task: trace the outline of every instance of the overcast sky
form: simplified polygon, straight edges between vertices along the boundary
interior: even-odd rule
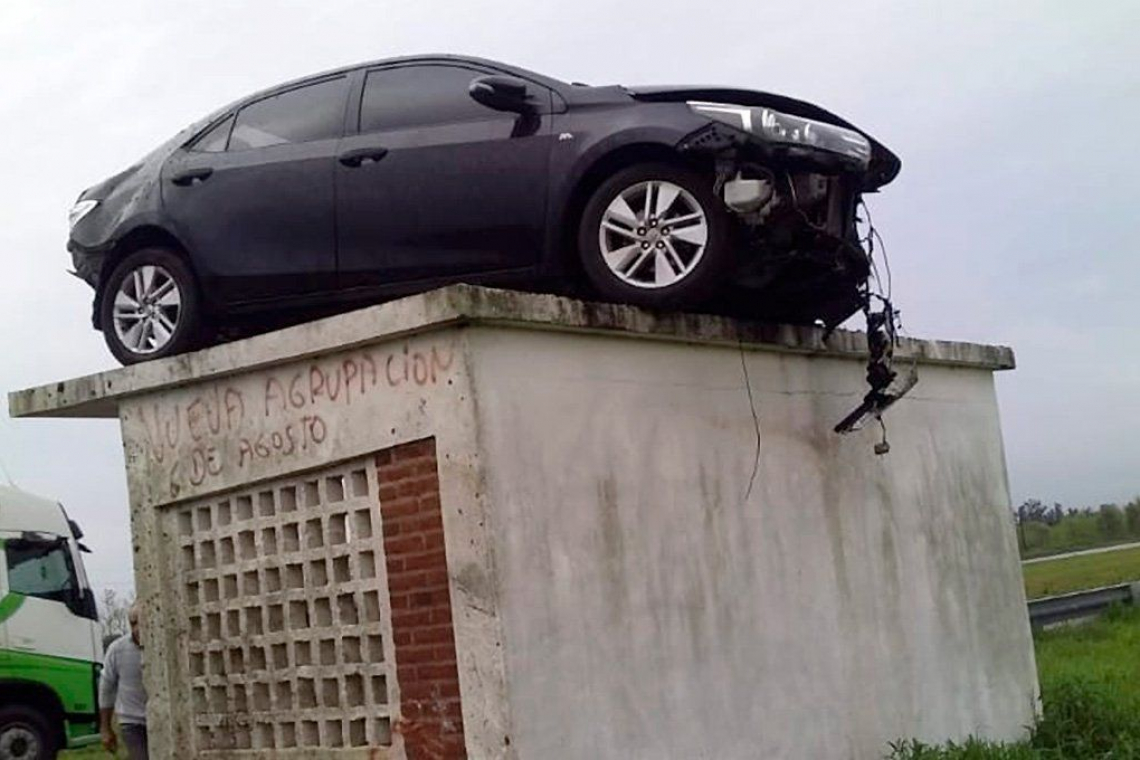
[[[999,377],[998,386],[1014,504],[1031,497],[1078,506],[1140,496],[1140,298],[1140,213],[1140,1],[1116,0],[997,3],[992,0],[958,0],[952,3],[722,0],[713,4],[656,0],[474,3],[467,2],[59,2],[0,0],[0,261],[0,389],[11,390],[115,367],[89,320],[91,291],[66,273],[66,211],[81,190],[126,167],[189,122],[255,89],[331,67],[400,54],[431,52],[468,53],[515,63],[560,78],[597,84],[716,83],[774,91],[818,102],[865,128],[903,157],[900,179],[868,201],[888,248],[904,325],[913,336],[1008,344],[1016,349],[1019,368]],[[115,421],[11,420],[0,412],[0,458],[18,486],[62,500],[87,529],[93,550],[88,566],[96,585],[127,589],[131,582],[127,500],[118,425]]]

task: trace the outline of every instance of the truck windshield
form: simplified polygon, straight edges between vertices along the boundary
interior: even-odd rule
[[[9,590],[24,595],[62,602],[66,602],[76,589],[76,581],[70,556],[64,542],[48,542],[17,539],[6,541],[6,550]]]

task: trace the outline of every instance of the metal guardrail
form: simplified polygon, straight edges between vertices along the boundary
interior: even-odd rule
[[[1033,600],[1028,603],[1030,622],[1033,627],[1040,627],[1099,615],[1114,604],[1140,604],[1140,583],[1128,583]]]

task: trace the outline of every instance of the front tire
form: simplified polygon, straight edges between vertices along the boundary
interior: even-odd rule
[[[579,227],[578,246],[582,265],[593,287],[603,298],[655,309],[691,308],[707,300],[731,272],[733,253],[732,216],[712,191],[712,177],[683,166],[665,163],[644,163],[621,170],[600,185],[586,205]]]
[[[55,760],[58,749],[48,723],[40,713],[28,708],[17,706],[11,706],[0,709],[0,758],[16,760]]]
[[[100,307],[100,325],[110,351],[124,365],[175,355],[196,348],[203,334],[201,309],[195,279],[182,258],[170,250],[158,248],[148,248],[133,252],[118,263],[104,284]]]

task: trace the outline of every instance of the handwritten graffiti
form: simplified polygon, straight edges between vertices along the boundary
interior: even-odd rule
[[[315,451],[332,438],[329,410],[338,406],[349,407],[376,393],[433,386],[446,376],[455,361],[450,347],[433,345],[422,347],[407,343],[390,351],[365,350],[332,359],[316,361],[299,368],[268,373],[258,378],[211,384],[189,397],[175,402],[142,404],[136,409],[146,458],[160,469],[171,497],[176,497],[187,487],[197,487],[231,469],[243,470],[261,461],[286,459]]]
[[[241,438],[238,449],[238,464],[241,468],[254,459],[267,459],[275,456],[288,457],[322,443],[327,439],[328,428],[323,418],[318,415],[304,415],[298,422],[288,423],[282,429],[259,433],[255,438]]]

